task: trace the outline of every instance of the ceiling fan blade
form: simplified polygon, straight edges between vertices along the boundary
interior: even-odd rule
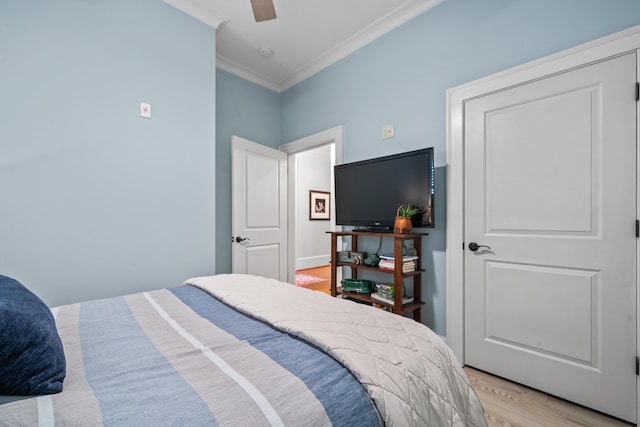
[[[270,20],[276,18],[275,8],[274,7],[273,0],[251,0],[254,15],[256,22],[260,22]]]

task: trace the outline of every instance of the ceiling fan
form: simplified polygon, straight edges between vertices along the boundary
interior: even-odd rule
[[[273,0],[251,0],[254,15],[256,22],[260,22],[275,19],[276,15]]]

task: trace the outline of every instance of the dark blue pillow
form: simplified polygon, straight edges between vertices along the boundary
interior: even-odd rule
[[[49,308],[34,294],[16,280],[0,275],[0,395],[15,395],[26,396],[58,393],[62,391],[66,370],[66,363],[62,343],[58,334],[53,316]]]

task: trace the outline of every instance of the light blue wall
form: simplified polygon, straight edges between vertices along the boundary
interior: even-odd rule
[[[217,70],[216,109],[217,113],[216,120],[217,125],[216,132],[216,236],[216,273],[231,273],[231,271],[231,157],[231,137],[234,135],[275,148],[282,144],[281,133],[281,98],[280,94],[221,70]]]
[[[133,0],[86,1],[74,0],[23,0],[0,2],[0,273],[22,281],[51,305],[179,285],[186,277],[214,273],[215,206],[215,31],[159,0]],[[138,117],[141,100],[152,104],[152,120]]]
[[[446,0],[436,7],[285,92],[282,97],[282,140],[290,141],[339,124],[344,124],[344,161],[348,162],[431,146],[435,146],[438,184],[436,202],[437,226],[424,241],[426,273],[423,284],[426,305],[423,314],[424,321],[438,333],[445,335],[445,198],[445,92],[447,88],[529,61],[632,26],[640,24],[640,0]],[[385,141],[380,140],[381,127],[387,124],[395,124],[396,138]]]
[[[176,285],[189,276],[230,271],[230,140],[232,133],[272,147],[341,124],[345,125],[344,160],[352,161],[435,145],[438,170],[437,227],[424,242],[429,254],[425,284],[427,305],[424,318],[439,334],[445,331],[444,222],[445,89],[640,23],[640,1],[629,0],[449,0],[281,95],[215,69],[215,35],[212,29],[158,0],[92,2],[73,0],[0,2],[0,272],[24,281],[51,305]],[[396,138],[386,142],[379,140],[380,127],[391,122],[396,126]],[[139,101],[152,103],[152,120],[138,118]]]

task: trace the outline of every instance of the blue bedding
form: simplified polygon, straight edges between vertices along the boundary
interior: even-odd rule
[[[184,286],[174,289],[162,290],[59,307],[54,311],[67,362],[67,375],[62,393],[37,397],[0,405],[0,425],[115,425],[119,426],[232,425],[250,426],[271,425],[307,425],[366,426],[381,425],[378,413],[363,387],[346,368],[325,353],[311,345],[233,309],[198,288]]]

